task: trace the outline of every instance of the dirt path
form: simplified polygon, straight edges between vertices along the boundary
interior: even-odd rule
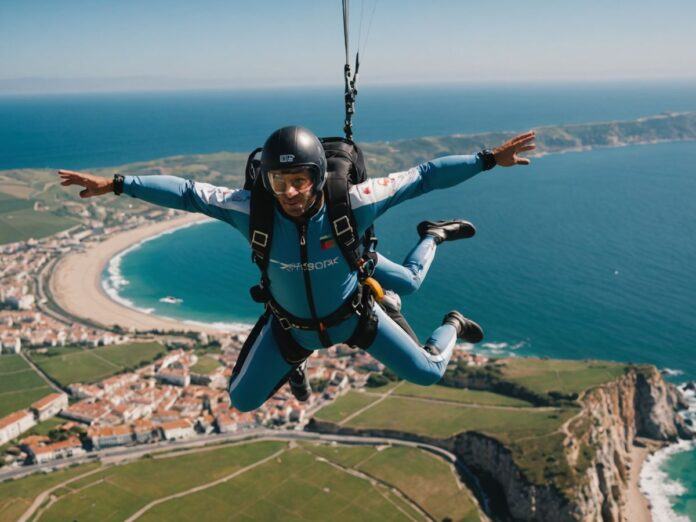
[[[151,502],[129,517],[125,522],[132,522],[136,520],[153,507],[173,499],[180,498],[218,485],[228,481],[271,460],[277,458],[287,450],[284,448],[263,459],[212,482],[191,488],[185,491],[170,495]]]
[[[378,404],[384,400],[389,396],[406,381],[402,381],[384,394],[377,400],[360,409],[347,417],[337,424],[340,426],[351,420],[360,414]]]
[[[542,406],[538,407],[532,406],[512,406],[490,405],[475,403],[466,403],[452,400],[435,398],[424,397],[409,395],[395,394],[395,397],[424,402],[443,403],[451,405],[474,408],[483,408],[498,409],[512,411],[530,410],[531,411],[557,411],[561,408],[550,406]],[[380,396],[384,399],[386,394],[379,394],[371,392],[366,392],[365,395]],[[392,391],[396,389],[397,385]]]
[[[103,467],[101,465],[95,469],[83,474],[75,476],[44,491],[35,498],[31,505],[18,520],[17,522],[27,522],[36,512],[50,495],[55,491],[71,483],[101,471],[103,471]]]

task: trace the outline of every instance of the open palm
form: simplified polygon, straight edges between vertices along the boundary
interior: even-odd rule
[[[497,165],[507,167],[517,165],[529,165],[531,160],[518,155],[519,153],[533,150],[537,147],[533,142],[536,136],[535,131],[530,131],[514,137],[493,150]]]

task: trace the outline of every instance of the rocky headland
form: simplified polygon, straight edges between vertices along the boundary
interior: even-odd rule
[[[494,520],[563,521],[630,521],[630,473],[635,472],[634,451],[636,447],[646,447],[651,451],[681,439],[691,439],[693,435],[679,413],[687,407],[678,389],[664,380],[655,367],[629,365],[621,376],[582,391],[576,399],[577,412],[562,425],[560,431],[530,444],[520,439],[505,442],[497,435],[475,430],[468,430],[443,439],[412,432],[365,427],[358,428],[314,419],[307,429],[328,433],[381,436],[418,440],[443,447],[457,455],[463,465],[476,479],[472,489],[482,495],[481,505],[489,506],[489,514]],[[526,400],[536,395],[543,407],[568,404],[570,399],[532,391],[520,385],[504,387],[499,384],[505,379],[492,371],[488,390],[506,391]],[[459,386],[472,385],[478,389],[486,389],[486,380],[480,371],[472,372],[470,381],[459,379]],[[534,452],[540,452],[541,461],[534,461]]]

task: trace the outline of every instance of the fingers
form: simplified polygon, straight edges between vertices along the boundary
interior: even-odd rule
[[[82,173],[66,170],[59,170],[58,173],[61,179],[61,185],[66,186],[75,185],[86,186],[86,182],[87,180]]]
[[[529,131],[527,132],[516,136],[511,139],[511,142],[516,144],[522,142],[526,141],[530,141],[535,138],[537,132],[533,131]]]
[[[79,196],[82,198],[86,198],[91,196],[92,195],[90,190],[89,189],[85,189],[79,192]]]
[[[529,159],[525,158],[517,158],[515,164],[518,165],[528,165],[531,163]]]
[[[526,145],[518,147],[517,150],[519,152],[523,152],[537,149],[535,144],[530,144],[532,145]]]

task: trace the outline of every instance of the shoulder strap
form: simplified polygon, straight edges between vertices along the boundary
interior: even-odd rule
[[[262,273],[262,280],[265,279],[266,269],[268,268],[273,229],[274,203],[272,196],[264,188],[261,180],[257,178],[251,190],[249,229],[249,239],[252,251],[252,261],[258,265]]]
[[[340,248],[342,253],[352,270],[360,270],[361,246],[358,235],[358,229],[350,203],[347,174],[334,171],[327,178],[324,190],[329,218],[331,222],[332,233]]]

